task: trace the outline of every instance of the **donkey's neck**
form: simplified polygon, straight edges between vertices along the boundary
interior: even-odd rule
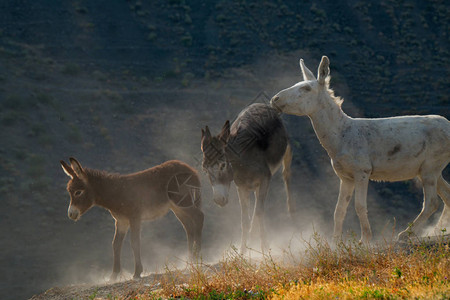
[[[112,174],[105,172],[96,170],[88,169],[86,172],[88,176],[88,181],[96,196],[95,199],[95,205],[102,207],[109,210],[113,210],[117,205],[116,201],[120,201],[123,194],[124,185],[125,183],[121,176],[116,174]]]
[[[341,134],[345,125],[351,118],[344,113],[341,108],[327,91],[324,90],[320,92],[318,99],[320,106],[318,110],[311,114],[309,116],[315,132],[321,144],[326,150],[332,159],[337,154],[339,147],[339,142],[341,138]]]

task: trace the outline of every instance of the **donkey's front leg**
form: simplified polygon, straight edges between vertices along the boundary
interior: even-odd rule
[[[248,208],[249,204],[249,195],[250,191],[245,188],[239,187],[237,187],[238,195],[241,208],[241,240],[240,253],[241,255],[245,254],[247,245],[246,246],[249,232],[249,226],[250,224]]]
[[[343,224],[349,203],[352,197],[354,189],[354,185],[353,181],[344,178],[340,180],[340,187],[338,199],[335,210],[334,215],[334,229],[333,238],[336,243],[342,239],[342,234]]]
[[[204,215],[202,211],[197,207],[179,207],[175,206],[172,210],[185,229],[189,254],[189,258],[195,260],[200,258],[199,256],[201,248],[202,232],[203,225],[204,219]]]
[[[131,244],[134,255],[135,261],[135,271],[133,277],[134,278],[140,278],[140,274],[142,273],[143,269],[141,261],[140,252],[140,240],[141,224],[140,220],[134,220],[130,222],[131,240]]]
[[[372,239],[372,234],[370,224],[368,219],[367,204],[367,196],[369,177],[369,172],[363,171],[360,173],[355,175],[355,206],[356,212],[360,221],[361,231],[361,238],[360,242],[368,242]]]
[[[295,222],[297,218],[296,215],[296,209],[295,202],[291,195],[291,189],[290,180],[291,174],[292,152],[291,147],[288,143],[286,151],[284,155],[282,163],[283,167],[283,171],[282,171],[284,183],[285,183],[285,189],[287,196],[287,203],[288,211],[290,215],[294,222]]]
[[[122,221],[116,220],[115,225],[115,233],[113,243],[113,271],[111,277],[110,276],[110,281],[114,281],[116,280],[121,268],[120,263],[121,250],[124,238],[128,230],[128,225],[126,222]]]

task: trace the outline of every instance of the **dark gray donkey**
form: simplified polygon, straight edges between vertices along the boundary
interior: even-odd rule
[[[245,253],[248,234],[254,227],[254,222],[257,221],[260,227],[261,247],[263,251],[267,250],[264,225],[264,204],[272,175],[283,165],[283,177],[287,194],[288,209],[292,216],[294,210],[294,206],[290,196],[289,182],[292,153],[288,140],[287,132],[277,111],[265,104],[257,103],[251,105],[242,111],[230,127],[230,122],[226,121],[220,134],[212,137],[208,125],[202,132],[201,148],[203,153],[203,167],[209,177],[213,190],[213,199],[220,207],[227,204],[230,184],[233,179],[236,184],[241,208],[241,223],[242,227],[241,246],[241,254]],[[248,208],[250,192],[255,192],[256,200],[252,219],[250,224]]]

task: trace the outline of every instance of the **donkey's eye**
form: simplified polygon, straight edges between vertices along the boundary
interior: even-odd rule
[[[75,196],[79,196],[85,191],[81,190],[76,190],[74,193]]]
[[[311,87],[308,85],[304,85],[306,86],[302,86],[299,90],[301,91],[299,92],[304,92],[311,91]]]

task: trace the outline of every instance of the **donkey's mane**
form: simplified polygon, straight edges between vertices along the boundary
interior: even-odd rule
[[[173,172],[177,170],[182,166],[183,172],[191,172],[197,175],[198,171],[187,164],[177,160],[171,160],[145,170],[124,174],[123,174],[101,170],[86,168],[83,169],[87,175],[95,178],[114,179],[118,179],[126,177],[133,177],[139,175],[143,173],[156,173],[165,174]]]
[[[254,103],[241,112],[236,120],[237,124],[233,123],[231,132],[232,134],[228,143],[228,148],[234,148],[235,151],[240,151],[249,146],[249,143],[256,142],[259,147],[263,150],[267,148],[268,138],[277,132],[277,130],[283,126],[278,116],[278,114],[274,109],[267,105],[262,103]]]
[[[325,84],[326,90],[335,103],[336,103],[340,108],[344,100],[343,98],[336,96],[335,96],[334,92],[335,91],[330,88],[330,84],[331,76],[327,76],[325,79]]]
[[[112,179],[116,179],[122,176],[121,174],[117,173],[113,173],[102,170],[93,169],[87,168],[82,169],[85,171],[88,176],[98,177]]]

